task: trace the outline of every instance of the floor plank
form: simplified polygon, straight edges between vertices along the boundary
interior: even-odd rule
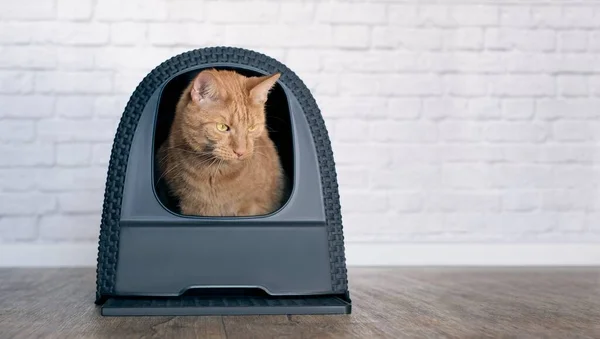
[[[314,316],[161,317],[112,318],[99,316],[99,308],[93,304],[95,284],[95,270],[88,268],[66,268],[62,269],[0,269],[0,338],[162,338],[166,337],[183,338],[387,338],[436,337],[456,338],[477,337],[564,338],[600,338],[600,268],[565,268],[559,269],[537,268],[463,268],[349,268],[349,276],[353,311],[352,315]]]

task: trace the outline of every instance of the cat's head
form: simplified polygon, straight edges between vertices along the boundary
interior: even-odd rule
[[[265,104],[269,92],[279,78],[280,73],[259,77],[247,77],[232,71],[219,71],[211,69],[200,72],[195,78],[190,87],[190,99],[185,116],[187,140],[190,145],[197,150],[209,154],[218,159],[228,161],[242,161],[261,151],[255,147],[255,141],[266,132]]]

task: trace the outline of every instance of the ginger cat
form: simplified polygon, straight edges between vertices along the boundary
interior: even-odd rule
[[[232,71],[216,70],[211,69],[200,72],[184,91],[177,104],[174,120],[167,139],[159,148],[158,156],[161,175],[172,193],[179,198],[181,213],[187,215],[212,216],[241,216],[264,215],[275,211],[281,206],[284,187],[284,176],[278,154],[266,128],[265,105],[268,93],[280,77],[280,73],[259,77],[246,77]]]

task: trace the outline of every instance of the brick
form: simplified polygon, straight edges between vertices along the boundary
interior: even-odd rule
[[[488,162],[497,162],[503,160],[503,155],[501,151],[498,147],[493,147],[480,145],[458,144],[447,144],[440,147],[440,152],[439,150],[440,158],[445,162],[452,162],[457,163],[481,161]]]
[[[337,122],[336,127],[336,139],[340,141],[359,141],[364,140],[364,136],[368,129],[368,124],[366,121],[357,119],[344,119]]]
[[[0,19],[27,20],[36,20],[53,19],[55,16],[55,6],[54,1],[28,0],[23,0],[18,2],[6,1],[0,2]]]
[[[43,214],[55,210],[56,206],[56,198],[52,196],[38,193],[8,192],[4,193],[0,193],[0,215],[20,215]]]
[[[588,85],[588,79],[586,76],[574,75],[559,75],[557,77],[558,89],[559,95],[567,97],[575,97],[588,96],[589,92]]]
[[[323,115],[327,118],[340,117],[344,118],[359,117],[385,117],[387,114],[387,106],[385,98],[377,97],[361,97],[358,101],[356,98],[340,97],[325,97],[319,101],[319,106]]]
[[[65,22],[55,25],[53,32],[53,42],[59,44],[85,46],[100,46],[106,44],[109,40],[109,25],[102,23],[68,23]]]
[[[551,30],[527,30],[508,28],[491,28],[486,30],[485,37],[485,47],[492,50],[507,50],[534,51],[546,52],[555,50],[555,32]]]
[[[574,189],[580,190],[574,193],[589,201],[590,197],[590,193],[586,196],[583,194],[589,192],[583,190],[591,189],[591,194],[597,194],[593,187],[597,187],[600,182],[599,172],[595,169],[588,165],[564,164],[555,168],[555,176],[554,187]],[[583,191],[585,192],[578,192]]]
[[[389,189],[416,190],[426,188],[438,187],[440,179],[439,170],[438,166],[428,165],[412,165],[388,170],[382,170],[370,173],[370,179],[371,187],[375,189]]]
[[[542,209],[549,211],[572,211],[577,210],[579,211],[587,209],[590,193],[586,194],[584,190],[551,190],[542,192]]]
[[[504,6],[500,8],[500,25],[506,27],[531,27],[534,23],[532,14],[531,9],[525,6]]]
[[[289,24],[301,24],[307,22],[312,22],[316,11],[317,3],[311,2],[283,2],[279,4],[280,8],[279,18],[282,23]]]
[[[20,241],[34,241],[37,235],[37,218],[32,216],[4,216],[0,218],[0,240],[5,242]]]
[[[205,2],[192,0],[171,0],[166,3],[167,9],[168,19],[173,21],[182,20],[187,20],[199,22],[200,21],[204,21],[206,17],[207,7]]]
[[[248,23],[266,23],[275,22],[277,19],[278,5],[270,2],[247,3],[243,2],[208,2],[206,5],[206,18],[209,22],[233,24]]]
[[[404,166],[408,164],[439,164],[441,161],[441,155],[438,148],[434,145],[430,144],[421,144],[415,145],[401,144],[397,144],[392,147],[392,168],[399,166]]]
[[[510,165],[497,165],[492,167],[490,173],[490,179],[493,187],[501,188],[514,189],[541,188],[551,188],[554,184],[554,179],[552,169],[551,167],[542,165]]]
[[[51,69],[56,67],[57,63],[57,58],[56,51],[53,47],[47,46],[19,46],[10,46],[10,48],[2,48],[0,45],[0,68],[5,68],[13,70],[18,69]]]
[[[97,2],[94,11],[94,17],[99,21],[126,21],[130,20],[135,21],[163,21],[167,19],[167,2],[160,0],[130,0],[126,2],[122,2],[118,0],[103,0]]]
[[[427,71],[450,72],[464,72],[475,73],[486,72],[499,73],[505,71],[506,57],[503,52],[493,51],[484,51],[480,52],[468,51],[457,51],[455,52],[447,52],[443,54],[436,54],[420,56],[420,58],[424,59],[428,67]]]
[[[386,8],[384,4],[354,3],[321,3],[316,9],[315,19],[319,22],[338,24],[384,24],[386,21]]]
[[[490,178],[489,167],[484,165],[470,164],[459,164],[455,163],[453,164],[445,163],[442,167],[442,188],[459,189],[485,189],[490,187]]]
[[[442,93],[442,85],[439,77],[435,75],[421,74],[408,75],[403,74],[401,75],[393,75],[385,77],[381,79],[381,85],[379,89],[379,93],[386,95],[410,96],[427,95],[438,95]]]
[[[589,28],[600,27],[598,20],[600,16],[596,7],[586,6],[565,6],[563,9],[563,21],[561,26],[568,27],[574,27]]]
[[[302,50],[298,50],[289,54],[285,61],[287,66],[291,69],[295,71],[318,72],[321,70],[321,61],[322,57],[321,54],[313,50],[307,51]]]
[[[383,48],[397,48],[409,50],[425,51],[428,50],[440,50],[443,45],[443,35],[441,30],[430,28],[411,28],[389,27],[374,27],[372,35],[372,43],[374,47]]]
[[[61,46],[56,48],[57,50],[57,65],[60,70],[93,70],[95,66],[95,57],[98,52],[98,49],[94,47],[75,47]]]
[[[494,6],[470,5],[456,5],[450,7],[450,17],[454,19],[459,26],[488,26],[497,25],[499,22],[499,9]]]
[[[103,189],[105,186],[107,170],[105,167],[87,167],[83,168],[52,168],[40,170],[37,176],[37,185],[40,190],[49,192],[68,191],[76,191],[94,189]]]
[[[562,24],[562,8],[559,6],[535,6],[531,8],[534,26],[547,27],[560,27]]]
[[[539,119],[548,120],[553,120],[558,118],[577,119],[594,119],[600,117],[600,99],[570,99],[566,100],[560,99],[542,99],[536,102],[536,115]]]
[[[59,19],[76,20],[87,20],[91,18],[92,10],[92,0],[57,0],[57,16]]]
[[[599,154],[597,147],[590,145],[555,145],[557,146],[546,147],[542,153],[539,162],[550,163],[592,163],[597,159]]]
[[[335,26],[333,29],[333,47],[350,48],[364,48],[368,47],[370,38],[370,32],[368,26],[349,26],[344,25],[340,26]]]
[[[55,98],[51,96],[37,95],[0,95],[0,117],[3,118],[25,118],[23,119],[50,117],[53,113],[54,102]]]
[[[419,4],[418,9],[418,15],[421,24],[426,25],[447,27],[450,26],[456,26],[457,24],[453,17],[450,16],[450,12],[449,7],[443,5],[437,4]]]
[[[552,213],[552,214],[556,220],[556,229],[565,232],[581,232],[586,229],[587,213],[583,212],[560,212],[556,213]]]
[[[148,24],[147,33],[147,39],[142,37],[142,42],[146,40],[156,46],[192,46],[216,44],[219,39],[222,40],[226,32],[222,27],[216,26],[210,26],[187,22],[185,23],[154,23]],[[125,37],[125,44],[133,44],[132,38],[139,38],[138,34],[142,34],[142,31],[135,32],[129,37]],[[135,49],[130,52],[138,52],[139,49]]]
[[[129,97],[125,96],[95,96],[92,106],[93,114],[95,117],[106,118],[120,118],[124,110],[129,99]]]
[[[388,204],[387,197],[382,194],[374,194],[371,192],[346,192],[340,191],[340,204],[347,210],[360,213],[363,212],[368,212],[372,213],[377,212],[384,212],[388,210]]]
[[[426,200],[425,205],[426,211],[441,212],[490,212],[499,211],[500,207],[500,202],[499,197],[495,194],[489,194],[460,192],[462,193],[434,193],[429,195]]]
[[[8,71],[0,70],[0,93],[16,94],[29,93],[33,90],[33,73],[29,72],[15,71]]]
[[[347,50],[328,53],[323,57],[323,67],[325,71],[348,71],[364,73],[389,73],[392,71],[408,71],[412,72],[424,70],[428,70],[428,66],[423,62],[422,58],[419,54],[412,52],[403,52],[383,50],[359,51],[358,50]],[[314,50],[306,53],[317,55]],[[298,52],[288,56],[288,59],[298,53]],[[286,64],[290,61],[286,59]]]
[[[492,94],[496,95],[513,97],[546,96],[552,96],[555,92],[555,82],[552,76],[546,75],[503,75],[487,80],[492,82]]]
[[[68,213],[99,213],[102,209],[104,197],[104,192],[101,190],[88,190],[86,191],[58,193],[58,202],[60,211]]]
[[[348,189],[363,189],[368,186],[368,173],[367,169],[354,169],[343,167],[339,167],[341,168],[336,169],[337,173],[338,183],[341,187]]]
[[[329,95],[338,93],[338,85],[337,76],[335,75],[324,73],[305,73],[303,76],[303,80],[310,91],[314,94],[318,94]]]
[[[600,75],[594,75],[589,77],[589,85],[591,94],[595,96],[600,96]]]
[[[369,132],[370,139],[377,141],[389,141],[397,143],[407,142],[410,143],[432,143],[437,141],[438,135],[435,123],[429,122],[419,122],[405,121],[401,122],[395,121],[378,121],[370,123]]]
[[[93,115],[93,107],[94,97],[90,96],[63,96],[57,97],[56,106],[56,113],[58,116],[70,118],[91,118]]]
[[[133,92],[142,81],[146,75],[145,71],[139,70],[141,71],[120,71],[114,74],[114,91],[117,95],[121,96],[133,93]]]
[[[51,240],[56,241],[60,240],[77,241],[90,241],[97,240],[99,232],[100,222],[100,214],[96,213],[89,215],[59,215],[45,216],[41,218],[39,226],[40,238],[44,240]]]
[[[556,228],[557,221],[553,216],[546,213],[535,212],[533,213],[525,213],[518,212],[514,213],[507,213],[499,214],[495,217],[490,219],[489,224],[489,231],[496,233],[500,230],[513,237],[516,235],[530,232],[546,232]]]
[[[501,194],[502,210],[512,212],[531,212],[539,209],[541,204],[541,198],[539,192],[534,190],[528,191],[517,190],[513,191],[506,191]]]
[[[439,128],[440,140],[448,142],[476,142],[482,140],[482,131],[483,127],[480,123],[467,121],[468,122],[444,121],[439,123]]]
[[[499,119],[501,116],[501,105],[499,99],[487,98],[478,98],[476,99],[470,99],[468,103],[468,113],[471,118],[475,119],[484,120],[488,120]]]
[[[559,141],[588,141],[593,140],[594,132],[589,123],[581,121],[557,121],[553,123],[553,131],[552,135],[554,140]]]
[[[31,30],[34,25],[29,23],[19,22],[2,22],[0,25],[0,43],[5,45],[16,44],[26,44],[32,42],[32,34]]]
[[[589,50],[592,51],[596,52],[600,51],[600,32],[594,31],[595,32],[590,32],[589,41]]]
[[[537,123],[513,122],[499,122],[488,125],[484,132],[488,141],[497,142],[542,142],[548,137],[548,125]]]
[[[560,31],[558,34],[558,46],[559,50],[564,51],[570,51],[577,52],[586,50],[588,45],[588,34],[586,31],[578,30],[571,30],[569,31]]]
[[[146,41],[146,35],[149,27],[145,24],[137,22],[116,22],[110,24],[110,41],[112,45],[119,46],[138,45]],[[200,3],[195,1],[192,3]],[[189,13],[194,14],[193,11]],[[187,35],[182,32],[182,34]]]
[[[342,74],[340,77],[340,91],[346,95],[361,96],[376,96],[380,92],[386,90],[382,87],[386,86],[382,77],[374,74]]]
[[[421,114],[421,100],[413,98],[393,98],[389,100],[388,108],[388,112],[387,117],[398,120],[405,120],[417,119]]]
[[[507,120],[529,120],[533,117],[534,113],[534,101],[530,99],[503,99],[502,102],[502,117]]]
[[[489,92],[489,88],[493,85],[488,77],[483,75],[455,75],[453,74],[444,76],[443,81],[445,92],[452,95],[469,97],[484,96]]]
[[[25,120],[0,120],[0,141],[9,142],[23,142],[32,141],[35,137],[35,123],[31,121]]]
[[[389,193],[389,205],[391,210],[400,213],[413,213],[420,212],[423,207],[423,202],[424,198],[421,194],[412,192],[408,193],[400,192]]]
[[[46,140],[64,142],[89,141],[113,141],[116,130],[117,122],[110,120],[68,120],[65,119],[61,120],[39,120],[37,127],[39,139]]]
[[[341,144],[334,143],[332,146],[334,151],[336,164],[340,164],[342,166],[348,165],[353,166],[369,166],[373,168],[379,168],[386,167],[390,162],[391,157],[389,147],[382,145],[367,145],[357,144],[339,143]]]
[[[423,104],[423,113],[426,118],[435,120],[440,119],[456,117],[461,117],[466,116],[468,102],[464,99],[456,98],[436,98],[434,99],[424,99]]]
[[[98,94],[111,92],[112,88],[112,76],[111,72],[105,71],[81,72],[61,72],[56,71],[52,72],[41,72],[36,74],[35,81],[35,88],[37,92],[44,93],[55,93],[76,94],[83,93]]]
[[[227,44],[234,45],[258,47],[294,47],[298,48],[311,47],[319,48],[332,46],[333,42],[333,30],[331,25],[313,24],[308,25],[304,24],[302,25],[287,25],[283,27],[275,25],[227,25],[225,32],[225,40]]]
[[[389,24],[397,26],[415,26],[421,23],[422,19],[419,15],[418,11],[419,7],[415,4],[390,4],[387,11],[388,13],[388,20]]]
[[[54,150],[52,145],[44,144],[41,145],[37,144],[0,144],[0,167],[28,166],[49,165],[53,164],[54,158]]]
[[[15,191],[25,192],[30,191],[34,189],[36,184],[36,172],[35,168],[0,168],[0,191],[8,192]]]
[[[112,143],[99,143],[93,145],[92,150],[92,163],[95,165],[108,165],[110,157],[112,148]]]
[[[58,144],[56,147],[56,164],[60,166],[76,166],[89,165],[91,160],[92,154],[91,147],[89,144],[71,143],[66,144]]]
[[[483,45],[483,31],[481,28],[473,27],[468,27],[464,28],[460,28],[449,30],[444,31],[443,43],[446,50],[478,50],[482,49]]]

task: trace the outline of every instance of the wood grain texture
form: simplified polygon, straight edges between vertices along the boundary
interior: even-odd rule
[[[538,338],[600,338],[600,268],[539,269],[373,268],[349,268],[350,284],[353,307],[353,315],[313,316],[158,317],[113,318],[100,316],[98,307],[94,305],[95,271],[90,268],[72,268],[68,269],[0,269],[0,338],[262,338],[420,338],[424,337],[447,338],[501,337]]]

